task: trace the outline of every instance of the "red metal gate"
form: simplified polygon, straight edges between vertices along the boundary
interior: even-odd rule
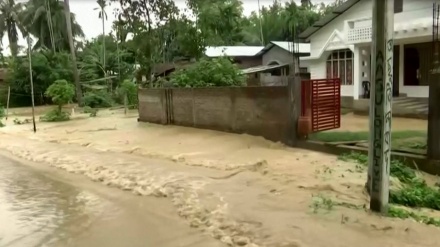
[[[339,128],[341,123],[341,87],[339,78],[332,79],[321,79],[302,81],[302,116],[310,118],[311,122],[311,132],[317,132]]]

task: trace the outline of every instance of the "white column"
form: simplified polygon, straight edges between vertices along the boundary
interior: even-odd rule
[[[399,83],[399,93],[403,91],[404,83],[404,44],[400,44],[399,47],[399,70],[395,72],[399,73],[399,82],[395,82],[395,83]]]
[[[359,92],[362,85],[362,62],[361,64],[362,58],[361,54],[361,50],[357,44],[354,48],[353,61],[353,99],[358,101],[359,97]]]

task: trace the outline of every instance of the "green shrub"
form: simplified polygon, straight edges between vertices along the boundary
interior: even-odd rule
[[[55,109],[53,109],[45,114],[45,115],[40,117],[40,121],[45,122],[59,122],[66,121],[70,119],[70,114],[66,112],[61,111],[57,108]]]
[[[97,115],[98,109],[89,107],[90,106],[87,106],[83,108],[83,113],[87,113],[90,114],[90,117],[96,117]]]
[[[118,101],[122,104],[124,104],[124,98],[126,94],[127,96],[127,103],[130,108],[137,108],[138,102],[138,88],[136,84],[129,80],[124,80],[124,81],[118,89],[117,92]]]
[[[228,58],[224,57],[209,59],[203,59],[188,68],[179,70],[172,73],[170,77],[170,80],[175,87],[216,87],[239,86],[244,85],[246,77],[237,66],[232,63]]]
[[[68,103],[74,98],[75,92],[73,85],[69,83],[65,80],[58,80],[51,84],[45,92],[46,96],[50,97],[53,103],[57,104],[57,108],[50,111],[40,118],[41,121],[51,122],[66,121],[70,119],[70,114],[62,111],[62,106]]]
[[[421,207],[440,210],[440,189],[437,187],[430,187],[421,176],[418,176],[415,170],[405,165],[398,160],[391,160],[390,169],[390,176],[397,178],[401,182],[403,186],[395,190],[390,190],[390,203],[392,203],[409,207],[413,207],[417,208]],[[368,156],[366,155],[355,152],[341,156],[341,159],[346,160],[353,160],[367,167],[368,165]]]
[[[113,105],[113,101],[110,95],[103,91],[99,91],[101,92],[86,92],[83,98],[83,102],[84,106],[87,106],[93,108],[103,108],[110,107]]]

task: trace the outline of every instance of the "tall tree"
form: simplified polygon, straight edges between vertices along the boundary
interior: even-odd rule
[[[187,0],[187,4],[189,8],[193,13],[197,20],[197,28],[203,33],[204,37],[210,45],[234,45],[242,43],[243,38],[242,33],[242,26],[243,8],[241,0],[231,0],[227,1],[219,0]]]
[[[160,27],[165,25],[173,18],[175,18],[179,11],[172,0],[150,1],[152,0],[139,0],[135,1],[131,0],[112,0],[119,2],[121,6],[121,18],[129,25],[134,36],[130,46],[136,53],[136,59],[140,66],[139,73],[147,78],[150,78],[153,68],[157,62],[163,60],[163,48],[165,43],[161,38],[161,33],[157,31]]]
[[[105,65],[106,57],[106,53],[105,55],[106,50],[105,45],[105,20],[107,20],[108,19],[107,14],[105,9],[107,5],[106,0],[97,0],[97,4],[99,5],[99,8],[95,8],[95,10],[99,10],[99,12],[98,16],[102,21],[102,63],[105,70],[106,67],[106,63]]]
[[[81,85],[79,80],[79,76],[76,59],[75,49],[72,31],[72,25],[70,7],[69,0],[64,0],[64,10],[66,22],[66,26],[69,43],[72,61],[72,65],[74,80],[76,88],[76,94],[77,100],[79,105],[82,105],[82,90]]]
[[[23,14],[23,23],[32,35],[38,39],[33,49],[44,47],[57,51],[67,51],[70,49],[68,36],[66,28],[67,25],[65,15],[65,6],[63,2],[58,0],[31,0],[26,3],[26,8]],[[71,24],[73,37],[84,37],[83,31],[80,25],[76,22],[74,13],[70,13],[71,17]]]
[[[19,36],[18,32],[19,30],[24,34],[24,28],[20,17],[24,8],[22,3],[17,3],[13,0],[3,0],[0,4],[0,43],[6,33],[7,37],[8,35],[9,44],[12,57],[16,57],[18,53],[18,42]]]

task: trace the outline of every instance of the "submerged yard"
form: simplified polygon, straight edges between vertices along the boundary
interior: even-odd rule
[[[368,117],[358,116],[351,114],[342,116],[342,125],[340,129],[316,133],[309,136],[309,140],[328,143],[341,144],[353,144],[366,147],[368,144],[368,140],[370,135],[368,123]],[[391,133],[392,143],[392,149],[395,150],[413,151],[416,153],[426,153],[427,129],[427,120],[398,118],[393,118],[392,135]]]

